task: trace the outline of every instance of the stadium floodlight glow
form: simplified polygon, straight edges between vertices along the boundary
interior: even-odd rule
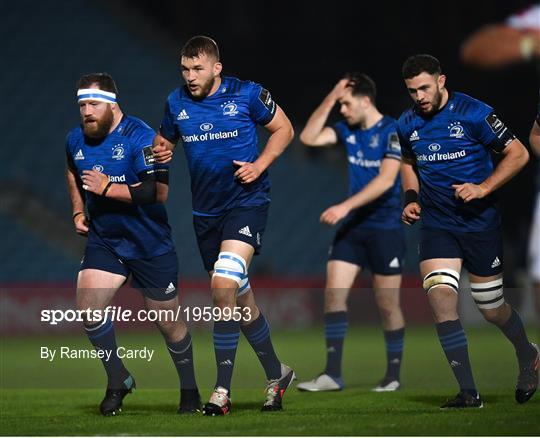
[[[109,103],[116,103],[116,94],[114,93],[94,88],[88,89],[79,89],[77,92],[77,98],[79,102],[87,100],[91,100]]]

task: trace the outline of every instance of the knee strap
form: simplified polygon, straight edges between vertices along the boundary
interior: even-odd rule
[[[214,270],[213,277],[221,277],[233,280],[238,284],[238,296],[240,296],[248,291],[250,287],[248,278],[246,261],[240,256],[232,252],[223,251],[218,254],[218,259],[214,265]]]
[[[459,289],[459,284],[460,274],[452,269],[443,268],[433,271],[426,275],[423,281],[423,287],[427,294],[434,288],[443,286],[450,287],[453,291],[457,293]]]
[[[503,280],[501,276],[499,279],[484,283],[471,283],[471,294],[475,302],[479,309],[495,309],[505,303],[503,292]]]

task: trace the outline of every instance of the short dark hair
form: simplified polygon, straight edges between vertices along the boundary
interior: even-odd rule
[[[365,96],[369,97],[372,103],[375,104],[376,94],[376,85],[374,81],[367,75],[363,73],[359,72],[350,72],[345,75],[345,78],[349,80],[347,87],[351,89],[351,94],[354,96]]]
[[[404,63],[402,67],[402,73],[403,79],[410,79],[417,76],[422,73],[427,73],[431,75],[441,75],[441,67],[438,59],[431,55],[427,54],[418,54],[409,57]]]
[[[95,84],[99,85],[99,89],[105,91],[114,93],[118,96],[118,90],[116,85],[111,75],[107,73],[103,72],[104,73],[92,73],[82,76],[79,80],[77,84],[77,89],[85,89]]]
[[[219,49],[217,44],[212,38],[205,36],[199,35],[191,38],[186,42],[182,48],[180,53],[181,57],[190,58],[198,57],[202,54],[216,58],[218,62],[220,59]]]

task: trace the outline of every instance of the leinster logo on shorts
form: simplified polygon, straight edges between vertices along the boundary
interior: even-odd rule
[[[94,165],[92,169],[98,172],[102,173],[104,169],[105,168],[101,165],[99,164],[95,164],[97,165]]]
[[[116,160],[120,160],[124,158],[124,149],[123,144],[118,144],[113,147],[112,156],[112,158]]]
[[[230,116],[234,116],[239,113],[238,112],[237,105],[233,99],[232,101],[228,101],[221,105],[223,109],[223,115]]]

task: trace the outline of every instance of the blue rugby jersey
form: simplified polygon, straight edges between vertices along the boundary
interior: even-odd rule
[[[436,114],[429,117],[419,114],[414,107],[404,112],[398,120],[398,132],[403,158],[416,161],[420,183],[420,192],[419,199],[422,210],[422,226],[462,232],[484,231],[497,228],[500,224],[500,218],[496,206],[496,196],[492,194],[482,199],[476,199],[468,203],[455,198],[453,184],[471,183],[478,184],[490,176],[494,168],[490,152],[501,152],[515,137],[494,112],[492,107],[467,95],[455,92],[450,94],[447,104]]]
[[[274,118],[276,105],[268,91],[258,84],[231,77],[224,77],[220,86],[216,92],[201,100],[194,99],[185,87],[175,89],[167,98],[163,120],[160,127],[160,134],[175,144],[181,139],[190,172],[193,209],[193,215],[210,216],[220,215],[231,208],[262,205],[269,202],[269,180],[266,170],[255,182],[248,184],[242,184],[233,176],[238,167],[233,164],[233,160],[253,162],[258,158],[258,147],[257,124],[266,125]]]
[[[357,126],[353,127],[348,125],[345,121],[340,121],[332,126],[336,133],[340,142],[346,146],[349,165],[349,197],[360,191],[374,178],[379,174],[382,160],[386,158],[401,160],[400,146],[396,131],[396,121],[389,116],[385,116],[372,127],[364,130]],[[384,229],[393,229],[401,227],[400,217],[401,213],[401,185],[399,175],[391,188],[380,197],[372,202],[352,212],[350,216],[363,228]]]
[[[90,229],[88,237],[88,244],[99,243],[106,245],[121,258],[127,260],[150,258],[175,250],[165,207],[162,203],[143,205],[134,205],[86,192],[86,203],[90,219]],[[81,177],[83,170],[95,169],[109,176],[110,181],[126,184],[134,184],[152,176],[157,167],[168,167],[155,164],[151,148],[155,132],[142,121],[134,117],[124,116],[114,131],[98,142],[85,137],[81,125],[68,132],[66,143],[67,160]]]

